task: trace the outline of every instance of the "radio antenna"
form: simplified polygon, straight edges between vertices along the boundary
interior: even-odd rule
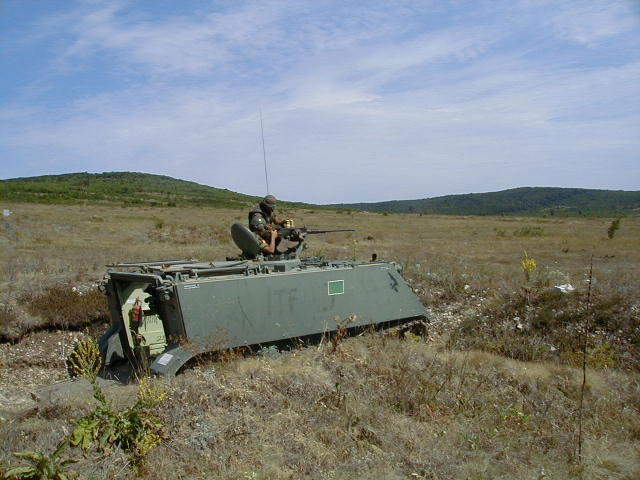
[[[262,111],[260,108],[260,121],[261,129],[262,147],[263,151],[264,169],[265,173],[266,191],[267,195],[269,195],[269,188],[268,175],[267,166],[266,153],[263,124]]]

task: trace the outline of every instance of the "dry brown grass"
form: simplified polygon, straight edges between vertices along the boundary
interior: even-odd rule
[[[588,461],[579,466],[576,460],[576,404],[580,374],[579,370],[547,364],[526,364],[482,353],[438,352],[423,343],[373,336],[343,342],[336,353],[331,353],[331,346],[312,347],[275,358],[248,358],[217,367],[215,377],[206,369],[193,371],[171,380],[171,407],[164,415],[174,435],[149,458],[160,478],[206,478],[211,475],[220,478],[536,478],[634,478],[640,471],[636,458],[637,441],[630,432],[638,427],[638,378],[619,372],[589,372],[586,421]]]
[[[274,355],[239,358],[198,367],[166,381],[170,397],[162,414],[171,438],[150,454],[146,478],[639,478],[640,380],[637,370],[623,371],[616,367],[629,365],[614,338],[606,334],[592,338],[591,358],[584,414],[584,463],[578,464],[576,411],[581,378],[572,350],[528,358],[547,361],[521,362],[473,350],[450,350],[446,345],[511,354],[505,347],[548,345],[552,336],[572,333],[554,327],[543,335],[538,330],[504,332],[496,327],[513,320],[515,313],[528,311],[520,302],[524,286],[530,287],[529,305],[539,306],[530,319],[564,325],[555,315],[559,306],[573,314],[581,310],[590,258],[594,254],[594,306],[601,305],[602,332],[626,330],[625,342],[637,326],[640,285],[640,219],[624,218],[613,240],[606,237],[611,219],[419,216],[301,210],[281,213],[302,225],[319,228],[355,227],[357,232],[313,236],[307,254],[346,259],[378,257],[403,262],[406,275],[434,315],[430,344],[371,335],[342,341],[333,352],[330,344]],[[59,320],[54,312],[19,299],[36,298],[63,283],[87,291],[102,277],[106,262],[184,258],[219,259],[239,253],[227,234],[231,222],[246,221],[246,211],[214,209],[88,207],[19,204],[7,205],[15,214],[2,220],[0,235],[0,295],[3,330],[17,322],[27,327]],[[62,404],[22,410],[0,405],[0,463],[15,464],[10,452],[26,449],[51,451],[72,423],[93,407],[89,397]],[[125,455],[117,450],[105,459],[96,455],[83,459],[74,469],[90,478],[134,478]],[[13,370],[21,367],[10,351],[34,340],[46,346],[42,331],[13,347],[1,345],[0,353]],[[539,264],[531,285],[527,285],[519,263],[525,250]],[[569,282],[578,288],[575,297],[544,297],[550,286]],[[118,387],[108,395],[128,399],[135,394],[135,387]],[[39,375],[37,358],[24,365],[24,376]],[[3,396],[15,388],[3,381]],[[18,377],[0,371],[0,379]],[[571,317],[577,326],[582,318]]]
[[[564,219],[501,217],[462,217],[382,214],[362,212],[349,214],[329,211],[299,211],[280,212],[295,219],[297,225],[313,227],[355,227],[357,232],[316,235],[310,241],[309,254],[320,254],[334,258],[352,258],[367,259],[375,251],[380,258],[401,260],[413,274],[461,276],[479,287],[500,286],[501,282],[521,280],[519,261],[525,249],[547,274],[582,282],[592,254],[598,259],[595,266],[600,282],[611,281],[634,288],[639,280],[636,267],[640,262],[640,251],[637,240],[640,234],[640,218],[624,218],[614,239],[607,239],[608,219],[568,218]],[[18,285],[13,291],[21,291],[30,284],[53,284],[71,279],[92,283],[103,274],[105,263],[117,261],[180,258],[220,259],[238,253],[227,232],[232,222],[246,222],[246,211],[202,208],[138,208],[63,206],[17,204],[8,206],[15,214],[2,220],[3,247],[0,259],[7,272],[12,271]],[[542,233],[533,235],[521,232],[540,228]]]

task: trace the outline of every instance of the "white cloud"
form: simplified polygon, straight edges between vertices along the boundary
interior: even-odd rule
[[[147,66],[159,72],[179,72],[185,74],[200,74],[213,70],[218,63],[229,61],[228,51],[222,43],[215,41],[218,34],[214,25],[210,22],[195,22],[184,19],[174,19],[160,24],[140,21],[129,25],[116,16],[123,5],[111,5],[84,15],[72,29],[76,36],[76,41],[65,51],[65,57],[70,64],[80,58],[104,52],[113,52],[120,61]]]
[[[353,43],[382,36],[393,30],[384,26],[384,18],[378,18],[379,8],[370,4],[371,13],[359,8],[360,13],[367,12],[360,21],[338,16],[337,12],[344,8],[350,13],[353,9],[336,4],[336,14],[327,19],[321,10],[298,2],[285,0],[270,2],[239,2],[220,12],[188,17],[172,17],[155,21],[142,16],[126,16],[126,9],[131,3],[122,1],[101,4],[99,8],[75,16],[68,14],[59,16],[57,23],[50,22],[57,29],[66,22],[76,39],[65,51],[65,59],[70,63],[86,57],[103,53],[114,55],[125,64],[142,65],[158,73],[173,73],[191,75],[202,75],[227,68],[235,63],[250,60],[257,63],[270,61],[287,63],[289,56],[346,48]],[[371,27],[371,31],[347,29],[361,27],[365,24]]]
[[[598,0],[585,2],[581,0],[569,2],[561,7],[553,17],[553,25],[558,33],[580,44],[593,45],[600,41],[620,34],[640,25],[640,18],[638,10],[638,4],[634,5],[634,0]]]

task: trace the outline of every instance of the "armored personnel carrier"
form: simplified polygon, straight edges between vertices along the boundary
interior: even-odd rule
[[[323,230],[289,229],[280,234],[299,243],[284,254],[265,256],[261,254],[254,234],[241,224],[234,224],[231,229],[232,237],[242,252],[238,258],[209,262],[186,260],[121,263],[110,265],[102,287],[110,301],[111,327],[99,342],[107,365],[127,360],[134,368],[158,374],[175,374],[191,358],[201,353],[240,347],[258,348],[294,338],[305,338],[333,332],[346,323],[351,330],[369,326],[393,326],[404,322],[425,320],[425,309],[402,276],[402,268],[398,263],[373,259],[369,261],[349,261],[302,257],[306,234],[327,232]]]

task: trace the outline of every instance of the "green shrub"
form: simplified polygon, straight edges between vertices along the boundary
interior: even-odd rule
[[[99,403],[95,409],[84,417],[74,421],[75,427],[69,438],[70,445],[79,447],[85,452],[94,447],[104,455],[112,446],[119,446],[129,455],[133,465],[137,466],[141,465],[148,452],[162,441],[164,426],[152,410],[166,398],[166,392],[156,386],[147,377],[141,380],[136,403],[132,406],[121,411],[115,410],[98,384],[96,378],[101,366],[101,356],[97,343],[92,338],[79,343],[70,359],[70,365],[75,374],[90,379],[94,397]]]
[[[607,234],[609,239],[613,239],[614,236],[616,232],[620,227],[620,223],[621,219],[616,219],[611,222],[611,223],[607,230]]]
[[[45,326],[51,328],[76,328],[84,326],[97,320],[108,318],[109,313],[107,301],[105,295],[96,288],[83,292],[69,284],[59,284],[48,288],[42,293],[27,292],[18,298],[18,302],[23,305],[29,313],[46,321]]]
[[[78,461],[71,459],[62,460],[62,454],[67,445],[64,440],[51,455],[47,455],[40,452],[27,451],[14,453],[14,456],[28,460],[33,465],[15,467],[7,471],[4,476],[0,473],[0,478],[15,479],[52,480],[67,480],[70,478],[65,471],[65,467]]]
[[[72,420],[75,426],[71,434],[63,438],[52,455],[28,451],[13,453],[16,457],[29,460],[33,465],[15,467],[6,472],[6,478],[65,480],[69,478],[63,468],[76,461],[71,459],[63,460],[62,453],[69,446],[80,447],[85,453],[94,446],[101,454],[106,454],[114,447],[119,447],[128,454],[132,465],[136,469],[142,465],[147,454],[164,439],[164,426],[153,411],[166,397],[166,392],[145,378],[140,381],[136,404],[121,411],[114,409],[97,382],[97,375],[102,365],[101,355],[96,341],[90,338],[79,343],[69,359],[69,368],[77,375],[88,379],[92,386],[94,398],[98,401],[98,407],[80,419]]]
[[[544,235],[544,230],[540,227],[523,227],[519,229],[513,231],[513,236],[518,237],[538,237]]]
[[[162,441],[164,425],[151,410],[165,399],[165,393],[158,390],[146,377],[141,382],[136,403],[132,406],[120,411],[115,410],[94,382],[94,397],[99,403],[95,410],[75,421],[75,427],[70,438],[71,445],[80,447],[85,452],[94,447],[102,453],[107,453],[113,446],[119,446],[129,455],[133,465],[139,466],[150,451]]]

